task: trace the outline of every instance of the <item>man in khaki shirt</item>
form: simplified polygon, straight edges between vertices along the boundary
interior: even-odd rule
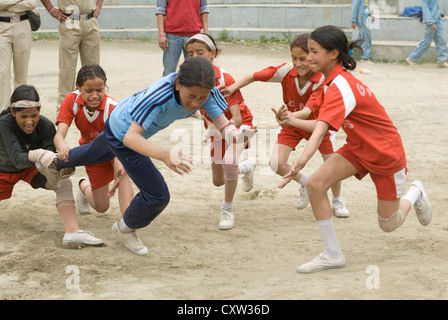
[[[11,62],[13,62],[14,78],[14,88],[27,83],[28,67],[30,57],[31,43],[31,30],[26,11],[32,10],[36,7],[35,0],[0,0],[0,111],[5,109],[10,106],[11,88]]]
[[[59,35],[59,77],[58,92],[57,111],[67,94],[75,90],[75,81],[76,79],[78,55],[79,54],[82,66],[89,64],[100,64],[100,39],[99,26],[97,20],[103,4],[103,0],[97,0],[95,5],[94,0],[57,0],[57,7],[53,6],[50,0],[40,0],[51,16],[60,21],[58,29]]]

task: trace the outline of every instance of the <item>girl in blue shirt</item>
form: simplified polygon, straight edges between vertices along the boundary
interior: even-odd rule
[[[120,102],[114,109],[105,125],[103,132],[95,138],[92,143],[70,149],[68,162],[64,162],[54,159],[58,170],[67,166],[79,166],[105,162],[115,157],[119,159],[131,179],[140,190],[124,213],[123,218],[115,223],[112,228],[115,233],[125,246],[134,253],[140,255],[146,255],[149,251],[140,240],[135,231],[148,225],[164,210],[170,199],[169,191],[162,175],[152,162],[151,158],[162,161],[171,169],[179,174],[191,172],[189,155],[180,154],[176,157],[171,154],[170,150],[164,149],[151,143],[148,139],[161,130],[167,127],[177,119],[187,118],[203,106],[212,119],[214,124],[224,135],[233,139],[244,138],[243,134],[239,135],[233,123],[229,122],[223,113],[227,107],[227,103],[215,85],[215,73],[212,65],[207,59],[200,57],[186,59],[179,69],[179,73],[173,73],[156,81],[147,88]],[[256,132],[248,129],[249,132]]]

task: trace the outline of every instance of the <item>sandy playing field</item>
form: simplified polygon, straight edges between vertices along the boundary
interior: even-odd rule
[[[171,171],[162,163],[156,162],[171,191],[171,202],[163,213],[149,226],[137,232],[147,246],[150,254],[143,257],[134,255],[120,244],[110,228],[120,215],[116,196],[106,214],[79,215],[79,225],[105,240],[106,246],[99,248],[66,249],[62,247],[63,228],[55,209],[54,192],[39,189],[34,190],[24,183],[17,184],[12,199],[0,202],[0,299],[276,299],[448,299],[448,293],[448,201],[447,186],[448,174],[447,101],[448,71],[429,64],[413,68],[403,64],[370,64],[360,65],[371,70],[370,75],[356,73],[372,90],[387,110],[402,136],[407,154],[409,183],[415,179],[423,180],[433,205],[433,220],[429,226],[420,226],[413,209],[402,227],[390,234],[381,231],[377,224],[375,187],[368,176],[361,181],[351,177],[343,183],[343,196],[352,215],[346,219],[333,218],[340,244],[347,260],[346,268],[307,275],[296,273],[295,268],[315,257],[324,249],[310,205],[299,212],[295,207],[299,189],[297,184],[289,184],[283,191],[276,187],[282,179],[271,172],[267,164],[274,141],[276,124],[270,108],[282,105],[280,84],[256,83],[241,90],[260,130],[252,142],[251,154],[258,158],[254,186],[248,194],[238,187],[234,202],[236,225],[232,230],[220,231],[217,227],[223,189],[212,186],[207,145],[199,141],[203,130],[200,120],[193,118],[177,122],[151,139],[153,143],[169,148],[181,145],[188,147],[196,163],[191,174],[181,176]],[[162,53],[155,42],[121,41],[102,41],[101,64],[108,76],[109,95],[120,100],[147,86],[162,75]],[[224,68],[236,78],[265,67],[290,61],[288,45],[271,45],[263,47],[226,43],[214,64]],[[42,114],[54,121],[57,95],[58,59],[57,41],[33,41],[28,82],[37,86],[43,105]],[[303,172],[310,175],[323,161],[317,154]],[[73,147],[77,145],[78,133],[73,124],[69,137]],[[79,168],[72,180],[75,187],[79,177],[85,175],[83,168]],[[338,133],[337,144],[341,146],[345,139],[343,131]],[[290,158],[297,157],[303,149],[303,141]]]

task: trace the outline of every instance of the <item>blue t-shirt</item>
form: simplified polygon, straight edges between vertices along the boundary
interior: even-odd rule
[[[151,84],[148,88],[138,92],[131,96],[119,102],[112,112],[108,119],[110,127],[114,135],[118,140],[123,141],[125,135],[134,120],[144,129],[143,136],[147,139],[168,126],[176,120],[186,118],[192,115],[196,111],[187,111],[181,103],[175,88],[175,80],[177,77],[177,73],[172,73]],[[209,96],[203,106],[212,120],[219,116],[227,109],[228,105],[226,101],[218,89],[215,86],[211,91]]]

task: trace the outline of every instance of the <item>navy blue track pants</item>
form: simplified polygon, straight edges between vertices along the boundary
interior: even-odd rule
[[[168,204],[170,199],[169,191],[165,181],[159,170],[155,167],[150,158],[142,155],[128,148],[112,134],[108,122],[106,122],[104,131],[97,136],[91,143],[74,147],[69,152],[69,162],[59,161],[58,169],[70,166],[82,166],[103,163],[112,160],[115,156],[119,159],[129,176],[141,192],[136,194],[123,216],[125,224],[130,228],[135,229],[143,228],[151,223],[165,208]]]

